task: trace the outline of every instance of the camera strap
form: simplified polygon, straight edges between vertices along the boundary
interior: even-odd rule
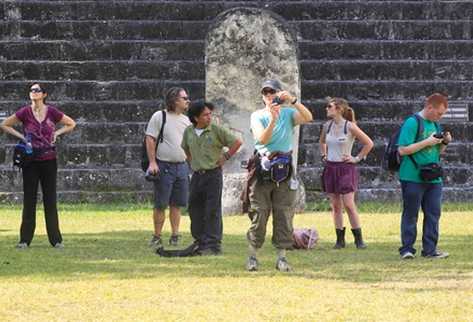
[[[423,120],[423,118],[417,113],[413,115],[417,121],[417,128],[416,137],[414,143],[420,142],[419,141],[419,140],[424,131]],[[408,156],[413,163],[416,168],[419,169],[419,166],[414,157],[414,153],[409,155]],[[437,134],[439,131],[440,133],[440,127],[438,123],[439,122],[433,122],[435,126]],[[439,162],[440,160],[440,154],[439,156]]]

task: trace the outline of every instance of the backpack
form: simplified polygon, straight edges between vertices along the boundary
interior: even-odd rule
[[[383,169],[388,171],[395,172],[399,171],[400,166],[402,159],[400,155],[398,150],[399,146],[398,143],[401,130],[402,127],[409,118],[414,117],[417,122],[417,130],[416,135],[415,142],[417,142],[424,130],[424,126],[422,118],[416,113],[406,118],[400,127],[394,132],[390,138],[386,147],[383,155],[382,166]]]
[[[141,169],[145,172],[147,171],[149,166],[149,162],[146,145],[146,134],[143,139],[141,150]],[[163,142],[163,134],[164,128],[166,121],[166,114],[165,110],[162,110],[162,122],[160,131],[156,141],[155,151],[156,151],[158,144]]]
[[[319,238],[318,231],[314,228],[299,228],[293,230],[293,247],[296,249],[310,249],[314,248]]]

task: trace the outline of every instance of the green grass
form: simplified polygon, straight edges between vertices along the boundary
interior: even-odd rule
[[[348,236],[349,247],[343,250],[333,250],[334,231],[329,212],[324,211],[295,216],[295,227],[316,227],[321,237],[316,249],[309,251],[293,251],[287,255],[295,271],[287,275],[274,270],[275,256],[269,237],[259,256],[262,269],[254,274],[245,271],[246,248],[245,235],[249,222],[246,216],[233,216],[224,218],[224,256],[171,259],[158,258],[146,247],[151,234],[151,217],[149,208],[129,205],[61,205],[60,221],[66,247],[63,251],[50,248],[45,235],[42,211],[38,210],[37,231],[31,249],[20,251],[13,247],[17,241],[21,208],[0,206],[0,320],[56,321],[127,320],[234,321],[468,321],[473,315],[473,216],[468,205],[449,205],[441,220],[440,249],[450,252],[451,257],[444,260],[431,260],[420,258],[407,262],[399,260],[397,249],[399,245],[399,212],[375,205],[362,213],[363,229],[369,249],[361,251],[354,249],[352,237]],[[182,226],[185,246],[191,242],[188,217],[183,217]],[[170,235],[166,229],[165,238]]]

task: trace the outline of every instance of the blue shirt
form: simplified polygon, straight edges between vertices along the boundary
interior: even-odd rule
[[[265,154],[277,151],[284,152],[288,152],[292,151],[293,137],[294,132],[293,129],[295,125],[294,120],[294,113],[297,111],[293,108],[287,107],[281,107],[280,114],[273,129],[272,136],[267,144],[261,144],[259,141],[255,140],[255,149],[261,154]],[[251,126],[253,129],[255,125],[259,124],[266,128],[269,126],[270,120],[270,113],[266,108],[252,113],[251,118]]]

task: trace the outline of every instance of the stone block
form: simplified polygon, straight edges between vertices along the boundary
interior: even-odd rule
[[[164,89],[173,86],[184,86],[195,98],[204,97],[204,80],[184,81],[166,81],[139,80],[135,81],[43,81],[51,90],[50,100],[66,100],[70,101],[85,100],[89,101],[94,100],[99,101],[118,100],[146,100],[155,99],[162,93]],[[27,100],[27,89],[30,83],[26,81],[11,81],[7,82],[0,82],[0,100]]]
[[[321,21],[316,24],[310,21],[302,21],[294,22],[303,40],[321,41],[332,40],[428,40],[461,40],[463,39],[468,40],[471,33],[471,26],[468,21],[459,21],[453,20],[449,21],[441,20],[433,24],[429,21],[422,20],[386,21],[381,20],[349,21],[332,21],[327,20]]]
[[[302,60],[316,60],[320,59],[329,60],[344,60],[355,59],[378,60],[417,59],[421,60],[460,59],[472,59],[473,53],[470,49],[471,45],[470,41],[464,40],[441,40],[420,42],[415,40],[385,40],[381,41],[369,40],[355,40],[333,41],[305,41],[299,43],[300,53]]]
[[[185,62],[181,61],[159,62],[135,62],[131,61],[83,62],[3,62],[0,61],[0,78],[7,80],[53,79],[62,80],[112,80],[154,80],[158,79],[165,80],[174,80],[181,81],[198,80],[204,78],[204,66],[202,62]]]

